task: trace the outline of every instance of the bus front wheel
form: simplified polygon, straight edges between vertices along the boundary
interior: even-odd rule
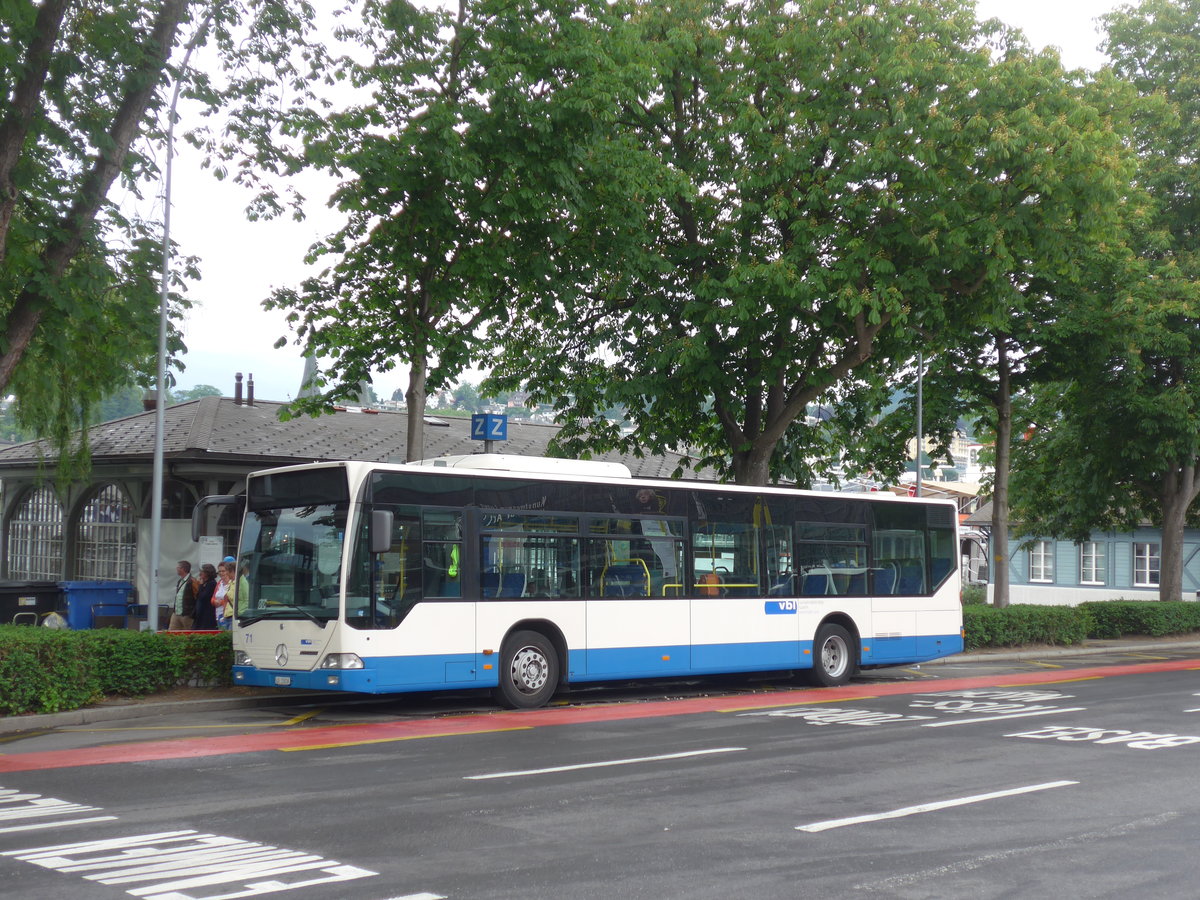
[[[499,685],[495,693],[497,701],[505,707],[515,709],[531,709],[543,706],[550,700],[558,686],[559,676],[559,663],[558,656],[551,642],[543,635],[534,631],[519,631],[510,636],[502,648]]]
[[[849,632],[841,625],[826,623],[819,628],[814,641],[813,656],[812,681],[819,686],[831,687],[847,684],[855,668],[853,658],[855,643]]]

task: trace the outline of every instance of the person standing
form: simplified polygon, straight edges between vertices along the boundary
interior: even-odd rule
[[[200,568],[200,585],[196,592],[195,603],[195,614],[193,622],[193,630],[217,630],[216,612],[213,605],[213,596],[217,585],[216,568],[210,563],[205,563]]]
[[[228,609],[228,595],[233,573],[232,569],[233,564],[222,562],[217,567],[217,581],[212,600],[217,627],[226,631],[231,627],[232,611]]]
[[[192,630],[195,612],[196,584],[191,575],[191,563],[186,560],[180,560],[177,565],[178,580],[168,630],[173,631]]]

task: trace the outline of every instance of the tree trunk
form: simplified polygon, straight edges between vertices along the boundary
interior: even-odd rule
[[[991,576],[993,584],[993,604],[996,608],[1009,606],[1010,572],[1008,553],[1009,539],[1009,483],[1012,431],[1011,375],[1005,336],[999,336],[996,342],[998,355],[998,378],[994,404],[996,412],[995,465],[992,504],[992,525],[989,546],[991,550]]]
[[[411,361],[409,372],[409,382],[405,394],[407,414],[406,461],[413,462],[424,458],[423,436],[424,432],[424,418],[427,400],[426,387],[428,372],[428,360],[422,356]]]
[[[1162,494],[1162,514],[1163,518],[1160,553],[1160,567],[1159,600],[1182,600],[1183,566],[1183,540],[1187,511],[1197,494],[1196,464],[1191,462],[1171,469],[1164,478]]]
[[[776,442],[772,440],[765,449],[761,445],[766,442],[761,438],[749,450],[733,453],[732,460],[734,483],[741,485],[766,485],[770,483],[770,469],[769,464]]]

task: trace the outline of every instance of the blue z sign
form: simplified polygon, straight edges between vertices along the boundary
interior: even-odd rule
[[[502,414],[473,414],[471,420],[471,433],[472,439],[490,441],[507,439],[507,416]]]

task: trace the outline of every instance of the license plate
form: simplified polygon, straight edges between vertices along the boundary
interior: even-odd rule
[[[277,686],[290,686],[292,682],[291,676],[274,676],[274,684]]]

